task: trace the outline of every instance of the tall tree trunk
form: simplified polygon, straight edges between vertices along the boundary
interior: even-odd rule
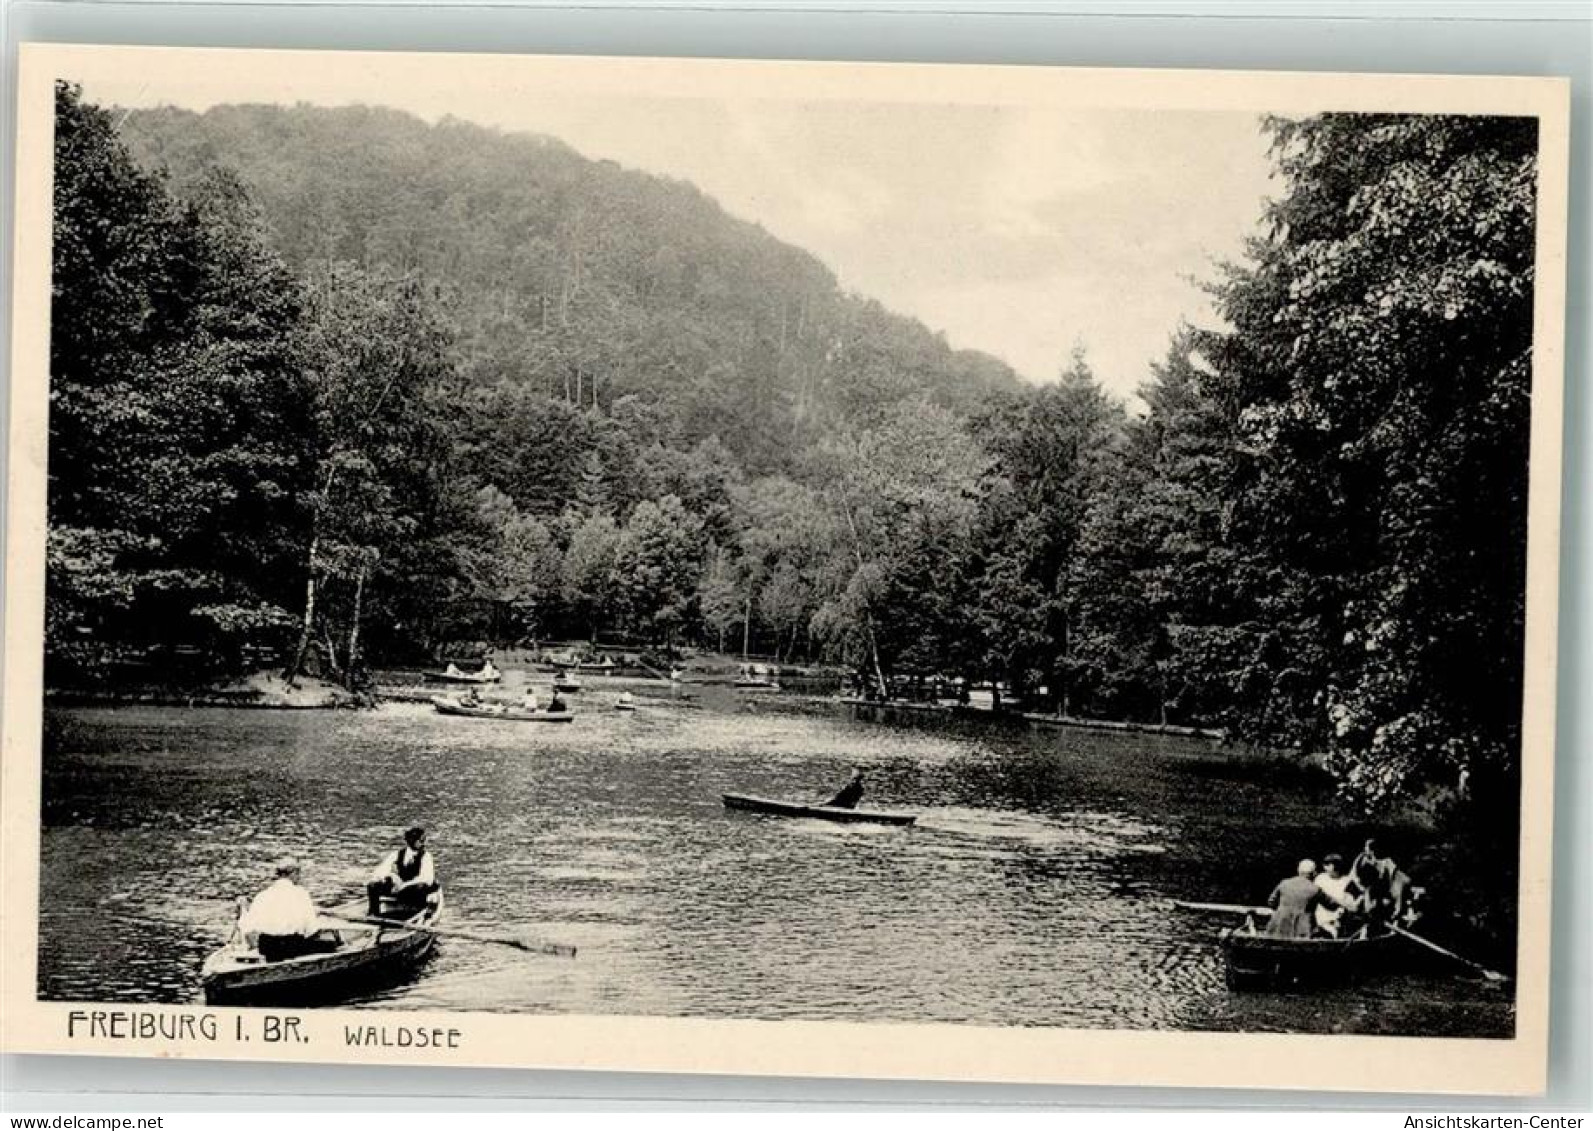
[[[287,667],[283,674],[286,684],[293,685],[301,672],[308,652],[316,613],[317,595],[317,577],[319,570],[319,532],[312,536],[308,556],[308,572],[303,620],[298,641]]]
[[[348,682],[352,684],[359,669],[359,639],[362,610],[363,590],[368,569],[367,565],[362,564],[357,575],[346,653]]]
[[[330,625],[324,625],[323,630],[323,640],[327,658],[328,672],[332,677],[340,682],[345,682],[345,672],[338,660]]]
[[[864,627],[869,646],[870,654],[881,699],[888,699],[888,688],[882,669],[876,635],[873,624],[871,609],[864,605]],[[842,501],[853,540],[854,554],[860,570],[867,564],[862,550],[861,540],[851,506]]]
[[[750,645],[750,627],[751,599],[749,596],[744,604],[743,639],[742,658],[743,662],[747,662]]]

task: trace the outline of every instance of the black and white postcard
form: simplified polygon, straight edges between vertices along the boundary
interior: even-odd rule
[[[1569,93],[1559,80],[44,46],[22,49],[5,582],[3,1043],[6,1051],[978,1080],[1520,1093],[1544,1084]]]

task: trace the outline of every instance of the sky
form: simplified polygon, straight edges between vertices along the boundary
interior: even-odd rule
[[[1079,344],[1106,388],[1130,398],[1182,319],[1210,326],[1216,320],[1198,283],[1213,277],[1213,263],[1239,257],[1269,195],[1276,195],[1257,114],[1230,110],[1162,110],[940,99],[929,85],[917,100],[856,98],[816,97],[720,84],[703,93],[627,93],[623,85],[581,90],[554,82],[375,83],[333,67],[286,82],[268,71],[213,68],[201,79],[142,72],[83,80],[89,100],[123,106],[175,105],[200,111],[226,101],[387,105],[435,122],[446,115],[508,131],[550,134],[587,156],[694,183],[730,212],[819,257],[844,286],[921,320],[955,346],[993,353],[1031,381],[1053,380]]]

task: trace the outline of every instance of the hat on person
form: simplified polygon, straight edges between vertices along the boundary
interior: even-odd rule
[[[425,836],[425,831],[423,827],[417,825],[409,828],[404,835],[404,840],[408,843],[412,843],[417,839]]]
[[[284,856],[277,859],[274,864],[275,875],[284,876],[298,874],[301,870],[300,862],[292,856]]]
[[[1316,864],[1311,859],[1305,859],[1300,861],[1297,867],[1297,873],[1302,876],[1312,876],[1316,871]]]

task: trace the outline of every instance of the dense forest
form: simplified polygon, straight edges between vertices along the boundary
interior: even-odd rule
[[[1519,760],[1536,164],[1535,122],[1492,118],[1344,115],[1265,121],[1281,186],[1244,259],[1209,280],[1222,330],[1170,327],[1166,358],[1146,375],[1137,412],[1101,390],[1083,353],[1061,360],[1055,382],[1029,387],[992,357],[955,351],[929,329],[840,290],[824,265],[726,213],[692,187],[585,159],[559,142],[367,109],[243,107],[110,115],[64,85],[57,95],[48,626],[52,679],[113,679],[119,657],[180,642],[219,675],[268,661],[353,682],[372,664],[432,657],[466,640],[502,644],[556,636],[709,647],[845,665],[878,684],[907,671],[998,682],[1005,696],[1074,715],[1221,726],[1243,740],[1324,751],[1345,794],[1370,809],[1423,796],[1497,805],[1508,826]]]

